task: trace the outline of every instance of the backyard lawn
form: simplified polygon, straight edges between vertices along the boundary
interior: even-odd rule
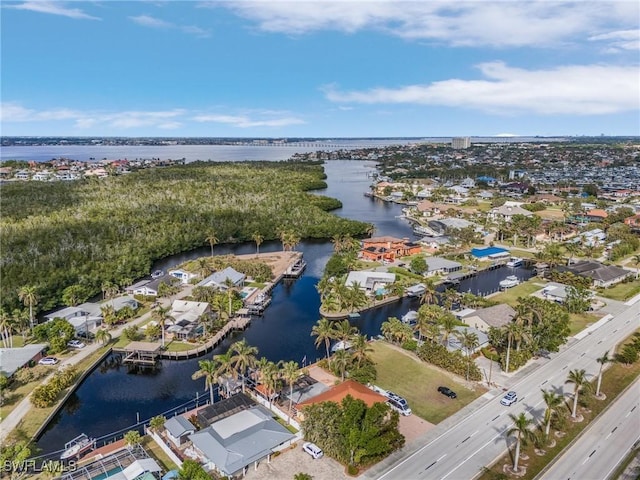
[[[406,399],[413,413],[430,422],[436,424],[453,414],[486,392],[482,387],[476,387],[474,392],[461,384],[453,374],[449,374],[421,361],[408,352],[399,351],[383,341],[372,342],[373,351],[371,356],[376,365],[377,375],[376,385],[386,390],[390,390]],[[438,386],[447,386],[457,393],[458,399],[450,399],[437,391]]]
[[[636,295],[640,293],[640,280],[635,280],[635,281],[624,283],[619,283],[613,287],[601,289],[597,290],[598,295],[615,300],[624,301],[628,300]]]
[[[514,287],[489,297],[494,301],[501,303],[506,303],[514,307],[518,304],[517,299],[520,297],[526,297],[535,292],[544,288],[547,282],[541,278],[533,277],[533,278]]]

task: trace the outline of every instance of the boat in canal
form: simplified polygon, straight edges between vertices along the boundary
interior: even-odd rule
[[[515,257],[511,257],[509,261],[506,264],[507,267],[513,268],[522,266],[524,261],[523,258]]]
[[[334,344],[331,348],[331,352],[334,353],[340,350],[348,350],[352,348],[352,343],[348,341],[338,341],[338,342]]]
[[[401,317],[401,321],[406,324],[410,325],[414,325],[417,323],[418,313],[417,311],[413,310],[409,310],[408,312]]]
[[[503,280],[499,282],[499,285],[501,289],[505,289],[510,288],[517,286],[520,282],[517,276],[513,275],[509,275],[511,276],[508,276]]]
[[[422,296],[425,292],[426,291],[426,287],[423,283],[419,283],[417,284],[412,286],[405,289],[405,292],[407,296],[412,297],[418,297]]]
[[[62,460],[78,457],[82,454],[86,452],[95,448],[95,440],[89,437],[83,433],[65,444],[65,449],[59,458]]]

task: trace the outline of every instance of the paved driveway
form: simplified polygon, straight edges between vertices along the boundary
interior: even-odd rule
[[[268,465],[265,461],[259,464],[257,469],[250,467],[244,478],[248,480],[281,480],[292,479],[296,473],[307,473],[311,475],[314,480],[336,480],[347,479],[344,467],[336,461],[326,456],[319,459],[315,460],[302,450],[303,441],[299,441],[294,449],[288,449],[284,451],[278,456],[272,459]]]

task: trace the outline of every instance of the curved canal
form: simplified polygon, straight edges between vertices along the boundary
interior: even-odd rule
[[[193,381],[190,376],[198,369],[198,360],[212,357],[210,352],[206,357],[180,361],[163,360],[161,367],[154,371],[138,372],[120,364],[112,354],[87,377],[36,442],[44,455],[63,448],[65,442],[81,433],[108,441],[134,427],[136,423],[179,407],[180,411],[206,397],[203,380]],[[318,310],[320,303],[315,287],[332,252],[332,243],[324,241],[304,241],[297,248],[303,252],[308,265],[303,275],[298,280],[282,282],[273,290],[273,300],[263,317],[254,318],[246,331],[229,336],[212,354],[223,353],[232,342],[244,337],[249,344],[259,347],[259,355],[273,361],[284,360],[310,363],[323,356],[322,350],[316,350],[310,331],[319,318]],[[340,216],[367,221],[376,225],[375,234],[414,238],[410,225],[400,217],[402,206],[364,197],[372,180],[368,175],[375,170],[371,162],[349,161],[330,161],[325,166],[328,188],[317,193],[340,199],[344,207],[334,212]],[[351,321],[363,334],[374,336],[379,334],[381,324],[391,316],[400,317],[409,310],[417,308],[417,299],[406,299],[363,313],[360,319]],[[461,281],[459,290],[485,294],[496,289],[499,281],[514,273],[524,280],[531,275],[528,270],[503,268],[482,273],[480,277]],[[154,267],[165,269],[189,259],[211,254],[208,246],[162,260]],[[217,245],[213,253],[254,253],[255,244]],[[280,242],[269,242],[261,245],[261,252],[281,250]]]

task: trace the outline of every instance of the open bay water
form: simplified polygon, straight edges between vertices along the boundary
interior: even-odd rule
[[[319,318],[319,296],[315,287],[333,250],[333,245],[327,241],[304,241],[296,248],[303,253],[308,265],[303,275],[298,280],[281,282],[272,290],[273,300],[262,317],[254,317],[248,329],[229,336],[217,349],[199,358],[181,361],[163,360],[161,368],[152,372],[131,372],[127,366],[120,365],[113,356],[109,357],[88,376],[36,443],[44,454],[62,449],[65,443],[81,433],[94,437],[112,438],[112,432],[124,432],[140,420],[147,419],[198,398],[204,399],[208,394],[204,389],[204,379],[193,381],[190,376],[198,369],[198,361],[226,351],[231,343],[243,338],[259,349],[259,355],[274,361],[280,360],[312,363],[324,355],[324,346],[316,350],[310,331]],[[343,203],[343,207],[333,213],[340,216],[370,222],[375,225],[375,236],[389,235],[415,239],[410,224],[400,217],[402,206],[373,199],[364,196],[372,181],[370,174],[376,170],[372,161],[329,161],[325,165],[328,187],[315,193],[337,198]],[[391,316],[400,317],[409,310],[418,308],[418,299],[404,299],[395,303],[362,313],[361,318],[351,321],[362,333],[371,336],[379,335],[381,324]],[[481,274],[482,278],[461,281],[459,290],[486,293],[497,289],[497,283],[508,275],[515,274],[524,279],[531,275],[527,270],[502,268]],[[210,255],[210,247],[204,247],[160,260],[153,267],[166,270],[186,260]],[[254,243],[235,245],[217,245],[213,250],[215,255],[229,253],[244,254],[256,252]],[[281,250],[280,242],[265,242],[260,248],[261,253]]]

